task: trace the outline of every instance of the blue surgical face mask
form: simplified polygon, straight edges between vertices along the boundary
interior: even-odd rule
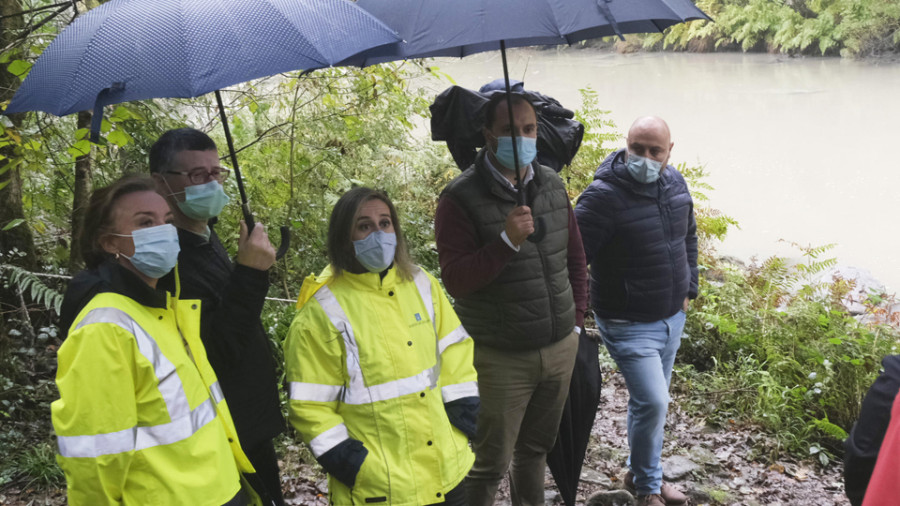
[[[111,234],[122,237],[131,237],[134,243],[135,253],[130,257],[123,255],[138,271],[150,278],[159,279],[172,270],[177,262],[180,249],[177,230],[171,223],[162,225],[134,230],[130,235]]]
[[[536,157],[537,153],[536,142],[536,138],[517,136],[516,141],[518,154],[519,168],[524,167],[531,163]],[[506,168],[513,171],[515,163],[513,157],[512,138],[508,136],[497,138],[498,142],[496,152],[494,153],[498,161]]]
[[[183,213],[190,218],[197,220],[207,220],[220,214],[225,205],[229,202],[230,198],[224,191],[223,186],[217,181],[213,180],[203,184],[184,187],[185,201],[176,203]]]
[[[381,272],[388,268],[393,262],[396,250],[397,239],[395,233],[388,233],[380,230],[371,233],[364,239],[353,241],[357,260],[369,271],[375,273]]]
[[[659,178],[662,167],[662,163],[652,159],[639,156],[629,152],[627,155],[626,167],[630,175],[638,182],[646,184],[656,182]]]

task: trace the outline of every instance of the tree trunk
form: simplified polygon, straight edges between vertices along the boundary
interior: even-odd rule
[[[92,187],[92,161],[91,156],[93,149],[88,154],[76,158],[75,165],[73,204],[71,219],[71,241],[69,271],[75,273],[83,268],[83,259],[81,253],[81,237],[83,229],[83,219],[88,205]],[[90,128],[92,113],[88,111],[82,111],[77,114],[77,129]]]
[[[83,220],[93,188],[92,183],[92,156],[94,151],[92,146],[88,154],[76,158],[75,163],[73,205],[71,219],[71,241],[69,267],[69,272],[73,274],[84,268],[84,262],[81,253],[81,237],[83,230]],[[89,129],[91,125],[92,111],[80,111],[77,116],[77,129]],[[107,1],[108,0],[83,0],[84,7],[89,10]]]
[[[25,220],[24,208],[22,198],[23,186],[21,176],[17,167],[10,166],[16,159],[16,144],[0,148],[0,184],[7,183],[0,191],[0,229],[17,220]],[[0,231],[0,264],[13,264],[32,271],[37,265],[34,241],[31,229],[26,220],[9,230]],[[5,363],[10,344],[8,333],[8,314],[20,307],[19,299],[15,287],[4,289],[0,286],[0,368]],[[22,11],[19,0],[0,0],[0,47],[5,47],[13,41],[22,26],[21,16],[14,16]],[[19,85],[19,78],[0,67],[0,102],[9,101]],[[14,115],[9,118],[14,126],[8,130],[15,131],[21,123],[23,115]]]

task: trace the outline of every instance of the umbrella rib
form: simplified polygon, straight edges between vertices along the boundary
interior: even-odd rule
[[[320,65],[331,66],[329,60],[320,52],[318,48],[314,46],[310,40],[297,25],[294,24],[286,14],[273,3],[271,3],[272,7],[302,38],[308,42],[310,47],[314,50],[317,56],[315,59]],[[334,26],[332,23],[330,26]]]
[[[83,64],[99,33],[109,21],[117,12],[113,10],[97,28],[93,33],[86,45],[79,58],[78,64],[72,72],[72,78],[67,81],[71,87],[81,75],[80,69],[84,68]],[[78,97],[76,97],[74,103],[68,103],[61,111],[62,115],[66,115],[79,111],[71,110],[78,104]],[[96,100],[96,97],[102,89],[112,86],[113,83],[109,83],[94,94],[93,100]],[[81,17],[82,21],[92,11],[89,11]],[[65,94],[61,93],[62,100],[60,102],[65,103]],[[103,8],[102,5],[95,8],[98,9]],[[130,2],[130,0],[121,0],[124,2]],[[70,25],[70,28],[74,26]],[[93,107],[93,103],[90,105]],[[65,78],[63,81],[66,82]]]

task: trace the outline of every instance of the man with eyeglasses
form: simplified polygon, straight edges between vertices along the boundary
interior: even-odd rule
[[[216,144],[204,133],[190,127],[165,132],[150,149],[149,166],[160,192],[167,200],[173,210],[180,243],[177,272],[180,281],[181,299],[201,299],[201,337],[230,409],[242,447],[256,470],[255,474],[245,476],[266,504],[284,505],[278,464],[272,441],[285,427],[280,408],[273,350],[264,330],[260,317],[269,283],[267,270],[275,263],[275,250],[260,222],[248,233],[245,223],[241,221],[236,263],[232,263],[214,229],[219,214],[229,199],[222,184],[231,172],[221,166]],[[159,282],[162,288],[175,291],[174,271]]]

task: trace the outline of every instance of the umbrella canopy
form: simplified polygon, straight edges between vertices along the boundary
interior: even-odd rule
[[[4,112],[9,113],[37,110],[61,116],[93,108],[101,92],[108,89],[99,105],[151,98],[176,97],[195,97],[234,84],[287,71],[327,67],[362,51],[400,40],[393,31],[348,0],[111,0],[79,17],[54,40],[40,57]]]
[[[499,50],[501,39],[509,47],[571,44],[582,40],[628,33],[659,32],[671,25],[691,20],[710,19],[689,0],[530,0],[525,2],[518,0],[358,0],[358,5],[398,32],[403,42],[374,49],[353,57],[344,63],[367,65],[401,59],[444,56],[462,57],[484,51]]]

